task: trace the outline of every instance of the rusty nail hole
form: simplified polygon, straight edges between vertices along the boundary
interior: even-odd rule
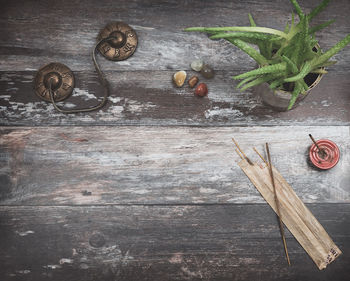
[[[89,244],[93,247],[97,248],[102,247],[105,243],[105,239],[103,235],[99,233],[96,233],[92,234],[92,235],[89,240]]]
[[[91,196],[92,194],[92,192],[85,190],[81,192],[83,196]]]

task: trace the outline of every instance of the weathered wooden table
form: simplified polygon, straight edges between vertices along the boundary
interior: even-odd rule
[[[183,28],[191,26],[248,25],[247,13],[251,11],[259,25],[280,28],[290,15],[291,7],[288,0],[254,1],[95,1],[62,0],[58,1],[2,1],[0,16],[0,205],[0,280],[161,280],[349,280],[350,272],[350,94],[350,47],[335,56],[338,61],[308,98],[295,110],[283,113],[275,112],[264,106],[252,92],[239,93],[230,77],[254,67],[254,62],[236,48],[223,41],[210,41],[205,34],[183,33]],[[262,150],[264,142],[270,142],[273,162],[343,251],[343,255],[323,271],[319,270],[290,233],[286,233],[292,266],[287,266],[275,215],[237,165],[238,157],[234,152],[231,137],[235,137],[245,149],[254,145]],[[33,79],[39,67],[53,61],[64,63],[72,69],[76,77],[75,94],[65,104],[70,108],[93,104],[102,91],[93,67],[90,54],[99,31],[107,22],[122,20],[134,27],[139,37],[139,46],[132,57],[122,62],[111,62],[99,57],[101,65],[111,85],[111,97],[103,110],[86,114],[63,115],[55,111],[52,105],[38,99],[33,92]],[[171,77],[176,70],[190,70],[189,64],[193,58],[202,58],[216,69],[216,78],[206,81],[210,92],[207,98],[197,98],[187,86],[179,89],[172,86]],[[322,47],[327,49],[350,32],[349,0],[338,0],[331,3],[326,11],[317,18],[317,24],[332,18],[338,20],[318,38]],[[310,144],[309,132],[315,137],[332,139],[340,146],[341,162],[333,169],[322,173],[309,165],[307,155]],[[304,1],[299,2],[308,11],[320,1]],[[248,155],[255,159],[254,152],[247,150]]]

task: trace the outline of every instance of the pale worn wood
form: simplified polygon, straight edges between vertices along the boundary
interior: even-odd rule
[[[267,204],[235,204],[233,205],[218,205],[186,206],[182,205],[166,206],[100,206],[64,207],[50,206],[14,207],[6,206],[0,207],[0,245],[1,249],[0,262],[0,276],[2,281],[21,280],[31,281],[52,280],[120,281],[139,280],[207,280],[223,281],[266,280],[344,281],[348,279],[350,258],[350,204],[312,204],[308,206],[345,253],[323,271],[319,271],[310,258],[288,231],[286,235],[292,263],[290,268],[286,264],[275,215]]]
[[[269,142],[273,151],[273,161],[304,202],[350,202],[349,185],[350,160],[349,155],[349,127],[302,127],[262,127],[242,128],[220,127],[207,128],[191,127],[61,127],[1,128],[0,146],[1,204],[42,204],[46,205],[65,204],[101,204],[124,203],[164,204],[173,203],[260,203],[264,201],[235,163],[237,159],[231,138],[235,137],[250,158],[257,159],[255,152],[248,147],[255,146],[260,150],[265,142]],[[317,139],[326,137],[337,143],[341,152],[340,161],[332,170],[321,172],[309,165],[307,155],[311,142],[309,132]],[[82,192],[86,190],[92,193],[86,197]]]
[[[246,175],[283,222],[312,259],[320,270],[324,269],[339,256],[342,252],[329,236],[323,227],[296,194],[293,189],[286,181],[276,168],[271,165],[273,172],[273,176],[275,180],[275,186],[273,186],[269,170],[269,166],[265,164],[249,163],[245,158],[238,163]]]

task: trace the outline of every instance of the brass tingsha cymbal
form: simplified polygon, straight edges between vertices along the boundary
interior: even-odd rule
[[[133,28],[126,24],[122,22],[113,22],[106,25],[100,32],[98,36],[98,41],[99,41],[108,37],[114,37],[114,39],[108,41],[100,45],[98,49],[103,56],[110,60],[117,61],[125,60],[133,54],[137,47],[138,41],[136,33]]]
[[[44,66],[39,69],[36,75],[34,84],[35,89],[35,93],[42,99],[46,101],[51,101],[49,90],[49,81],[51,81],[51,86],[53,94],[53,97],[56,102],[61,101],[65,99],[71,95],[74,87],[74,77],[72,72],[66,65],[59,63],[50,63]]]

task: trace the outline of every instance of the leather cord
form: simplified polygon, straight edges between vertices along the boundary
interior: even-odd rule
[[[94,106],[86,108],[67,110],[59,107],[54,100],[53,91],[51,86],[52,80],[51,78],[49,81],[49,92],[51,101],[56,110],[57,110],[62,113],[75,113],[88,112],[96,110],[101,108],[106,104],[109,94],[109,87],[108,82],[105,77],[96,59],[96,53],[99,46],[104,43],[113,39],[115,38],[113,36],[102,39],[95,46],[92,53],[92,58],[96,72],[97,72],[100,82],[102,85],[104,89],[104,95],[102,101],[98,104]]]

